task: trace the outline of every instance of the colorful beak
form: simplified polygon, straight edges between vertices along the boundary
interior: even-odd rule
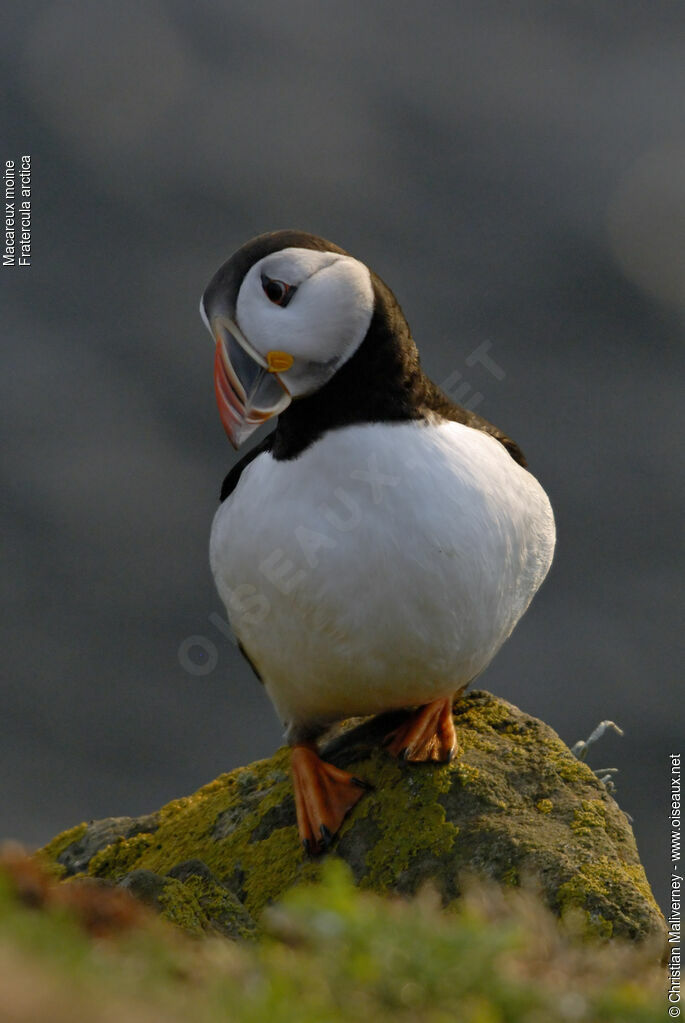
[[[212,323],[216,344],[214,370],[215,391],[220,417],[228,438],[236,449],[264,422],[283,411],[291,403],[291,396],[275,369],[271,369],[251,347],[236,324],[223,318]]]

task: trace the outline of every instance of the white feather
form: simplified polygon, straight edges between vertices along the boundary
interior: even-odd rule
[[[518,622],[549,569],[555,542],[554,518],[547,496],[534,477],[514,462],[502,445],[489,435],[457,423],[439,421],[432,423],[365,424],[331,431],[293,460],[277,461],[266,452],[245,468],[235,492],[220,506],[213,523],[210,546],[211,567],[232,626],[261,675],[279,715],[294,734],[340,718],[418,704],[450,694],[482,672]]]
[[[355,351],[367,333],[374,307],[374,297],[369,270],[365,265],[349,256],[294,247],[277,251],[256,262],[245,275],[236,299],[236,320],[242,332],[256,351],[264,357],[273,349],[286,352],[295,358],[292,368],[280,374],[291,395],[301,396],[323,385]],[[285,309],[269,301],[262,286],[262,273],[298,289]]]

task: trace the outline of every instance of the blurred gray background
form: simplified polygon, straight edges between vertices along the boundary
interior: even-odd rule
[[[555,505],[559,538],[554,568],[527,616],[479,683],[545,720],[571,744],[608,716],[624,726],[625,738],[608,735],[589,763],[619,766],[618,801],[634,818],[637,839],[655,893],[664,901],[669,870],[669,755],[684,738],[676,672],[682,432],[677,408],[685,307],[685,12],[680,2],[434,3],[228,2],[12,4],[3,11],[1,160],[31,153],[33,168],[33,266],[2,270],[2,701],[0,713],[0,834],[36,844],[83,818],[141,814],[277,747],[281,729],[262,690],[217,624],[224,615],[207,564],[208,533],[222,478],[235,459],[220,425],[213,398],[212,343],[197,314],[199,296],[216,267],[243,241],[265,230],[294,226],[329,237],[372,266],[398,294],[431,375],[462,394],[518,441]],[[502,376],[468,359],[485,340]]]

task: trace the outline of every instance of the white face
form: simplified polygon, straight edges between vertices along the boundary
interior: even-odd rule
[[[242,333],[255,350],[265,358],[270,351],[286,352],[294,358],[292,368],[278,373],[293,398],[304,395],[320,388],[354,352],[365,337],[373,314],[374,296],[368,267],[349,256],[300,248],[288,248],[268,255],[253,265],[244,278],[237,297],[235,318]],[[296,289],[285,307],[273,302],[264,290],[263,276]]]

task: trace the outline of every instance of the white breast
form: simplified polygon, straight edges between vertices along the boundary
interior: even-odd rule
[[[292,728],[421,703],[452,693],[485,668],[521,617],[549,569],[556,538],[550,502],[534,477],[518,465],[494,438],[458,423],[411,423],[359,425],[331,431],[294,460],[277,462],[268,452],[257,457],[244,471],[235,492],[219,507],[211,530],[210,563],[233,628],[259,672],[282,720]]]

